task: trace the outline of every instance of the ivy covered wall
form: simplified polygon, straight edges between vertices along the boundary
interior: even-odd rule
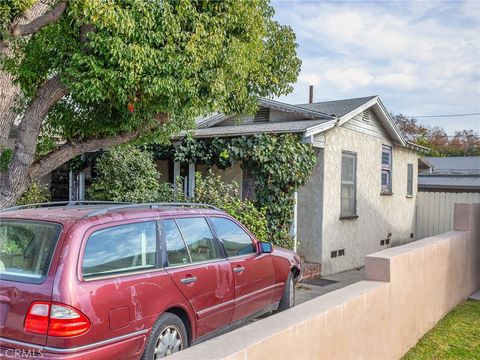
[[[254,188],[257,208],[266,208],[268,227],[274,243],[280,246],[293,248],[293,241],[289,233],[292,218],[294,202],[293,195],[296,190],[305,184],[313,171],[316,163],[316,158],[313,148],[310,144],[303,144],[299,136],[288,134],[256,134],[258,135],[227,138],[217,138],[197,139],[187,136],[177,146],[169,145],[156,145],[149,148],[157,160],[173,159],[181,163],[192,163],[211,166],[215,165],[221,169],[225,169],[238,162],[243,169],[247,168],[255,179]]]

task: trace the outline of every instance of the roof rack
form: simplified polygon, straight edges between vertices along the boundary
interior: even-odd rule
[[[16,206],[7,208],[0,210],[0,213],[19,210],[34,208],[39,208],[59,206],[72,207],[84,205],[111,205],[115,204],[120,205],[130,204],[132,203],[125,202],[103,201],[85,201],[61,201],[51,202],[35,203]]]
[[[196,203],[166,202],[160,202],[158,203],[154,203],[122,204],[114,205],[110,207],[103,208],[94,210],[86,214],[84,217],[85,218],[102,215],[104,215],[110,212],[122,210],[127,209],[145,209],[143,208],[152,209],[164,207],[195,207],[206,208],[220,211],[222,210],[212,205],[200,203]]]

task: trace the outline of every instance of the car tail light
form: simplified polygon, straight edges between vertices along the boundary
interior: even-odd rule
[[[85,333],[90,327],[90,321],[84,314],[72,307],[64,304],[44,302],[37,301],[32,303],[27,314],[25,321],[25,331],[52,336],[62,337],[66,337],[78,335]]]

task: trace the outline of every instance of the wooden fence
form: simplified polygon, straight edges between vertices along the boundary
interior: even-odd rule
[[[480,193],[464,193],[442,192],[417,192],[416,223],[415,239],[419,239],[440,234],[449,231],[453,229],[453,225],[454,203],[480,203]]]

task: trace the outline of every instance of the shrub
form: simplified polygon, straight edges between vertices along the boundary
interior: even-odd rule
[[[159,194],[160,187],[159,180],[160,174],[157,169],[150,153],[140,150],[136,147],[129,145],[124,145],[111,149],[100,156],[96,163],[95,168],[98,174],[87,191],[87,197],[92,200],[126,201],[129,202],[150,202],[157,201]]]
[[[20,199],[17,201],[16,205],[22,205],[38,203],[46,202],[50,200],[50,194],[48,190],[48,185],[42,185],[37,182],[33,182],[22,195]]]
[[[207,177],[202,177],[201,173],[196,173],[195,197],[194,200],[197,203],[204,203],[213,205],[221,209],[239,221],[251,231],[259,241],[270,241],[267,235],[267,221],[265,208],[257,209],[251,201],[239,198],[238,184],[234,182],[230,184],[226,184],[222,181],[220,176],[215,175],[210,170]]]

